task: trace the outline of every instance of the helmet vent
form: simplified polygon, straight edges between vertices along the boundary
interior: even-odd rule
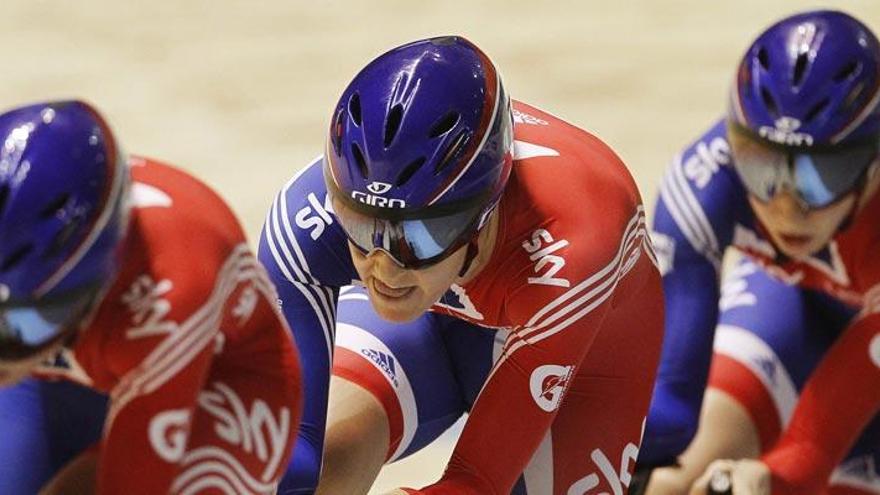
[[[762,100],[766,108],[775,118],[779,117],[778,107],[773,97],[769,91],[763,86],[760,91]]]
[[[846,65],[835,75],[833,79],[835,83],[839,83],[844,81],[850,78],[855,75],[860,70],[861,64],[857,61],[852,61]]]
[[[809,122],[813,120],[817,115],[827,108],[830,102],[829,98],[826,98],[821,101],[812,107],[804,117],[804,122]]]
[[[8,197],[9,191],[9,186],[3,183],[0,187],[0,215],[2,215]]]
[[[78,218],[67,223],[59,233],[55,236],[50,245],[43,255],[43,259],[49,259],[60,253],[63,248],[71,238],[74,233],[77,230],[81,223]]]
[[[460,119],[460,114],[455,111],[450,111],[435,122],[430,131],[429,136],[431,138],[435,138],[447,133],[457,124]]]
[[[341,148],[344,129],[343,128],[343,124],[344,110],[340,109],[337,113],[333,123],[332,134],[332,141],[334,148],[335,154],[340,155],[342,151]]]
[[[352,120],[356,126],[360,126],[362,122],[362,118],[360,98],[358,93],[354,93],[349,100],[348,109]]]
[[[54,200],[49,204],[40,212],[40,216],[45,219],[48,218],[55,217],[62,208],[69,202],[70,196],[68,193],[63,193]]]
[[[437,164],[434,169],[434,174],[437,175],[445,169],[449,165],[451,164],[468,142],[470,139],[470,133],[463,128],[457,135],[450,146],[447,149],[442,159]]]
[[[845,111],[849,111],[853,105],[857,102],[862,95],[865,86],[865,82],[860,82],[851,90],[844,100],[841,110]]]
[[[16,265],[32,250],[32,246],[30,243],[19,248],[13,252],[2,261],[2,264],[0,264],[0,272],[5,272],[12,268]]]
[[[797,58],[793,71],[792,82],[795,87],[800,86],[803,80],[808,60],[807,57],[807,53],[800,53]]]
[[[759,62],[761,66],[764,70],[769,70],[770,66],[769,56],[766,49],[762,47],[758,52],[757,57]]]
[[[386,148],[388,148],[396,136],[400,127],[403,112],[403,108],[401,104],[396,104],[389,111],[386,121],[384,139],[384,144]]]
[[[419,157],[411,162],[401,173],[398,177],[396,182],[396,186],[401,186],[408,182],[415,173],[426,161],[426,157]]]
[[[351,152],[355,160],[355,162],[362,175],[365,179],[368,178],[368,169],[364,158],[360,148],[357,143],[351,143]]]

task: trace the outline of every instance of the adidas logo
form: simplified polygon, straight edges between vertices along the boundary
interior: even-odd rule
[[[386,374],[395,387],[398,387],[399,385],[396,373],[396,363],[393,357],[385,353],[371,349],[362,349],[361,352],[364,356],[368,357],[374,364]]]
[[[534,125],[548,126],[549,122],[543,119],[527,114],[516,109],[512,111],[513,115],[513,119],[515,123]]]

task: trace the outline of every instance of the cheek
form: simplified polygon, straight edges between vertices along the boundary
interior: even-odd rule
[[[447,290],[454,283],[458,276],[458,273],[464,260],[456,253],[437,265],[426,270],[416,272],[421,286],[426,288],[428,292],[441,294]]]
[[[754,198],[749,198],[749,203],[753,212],[760,221],[768,227],[772,227],[776,222],[776,216],[770,206],[766,204],[753,199]]]
[[[358,250],[349,245],[349,249],[353,265],[358,273],[362,278],[369,272],[370,261]]]
[[[836,205],[828,211],[818,211],[808,217],[808,222],[812,224],[816,230],[820,230],[826,233],[833,233],[849,213],[851,206],[851,202],[847,201],[840,205]]]

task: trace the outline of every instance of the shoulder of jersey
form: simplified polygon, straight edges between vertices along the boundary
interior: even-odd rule
[[[131,192],[131,203],[133,208],[140,211],[139,215],[154,213],[172,215],[175,221],[190,224],[203,224],[205,228],[226,229],[237,232],[241,236],[241,229],[235,216],[227,204],[214,190],[199,179],[183,170],[152,159],[131,156],[130,162],[132,179]]]
[[[196,178],[184,171],[154,160],[135,158],[131,160],[131,180],[132,228],[137,230],[137,241],[142,244],[139,248],[149,253],[145,260],[152,277],[158,279],[164,277],[183,283],[184,278],[191,291],[199,292],[200,276],[193,274],[201,269],[205,284],[212,284],[214,274],[208,272],[220,269],[234,251],[246,248],[245,236],[235,216],[223,200],[212,189]]]
[[[596,136],[536,108],[518,102],[514,107],[515,121],[514,166],[515,182],[529,197],[531,202],[545,202],[569,210],[569,217],[593,202],[582,201],[589,196],[600,196],[606,206],[615,204],[634,207],[639,201],[637,188],[627,168],[611,148]]]
[[[322,166],[322,158],[318,157],[297,172],[288,180],[275,197],[264,224],[261,248],[267,248],[264,252],[284,274],[286,279],[307,282],[319,282],[325,285],[348,285],[355,275],[345,236],[338,224],[324,181]]]
[[[642,237],[635,231],[644,230],[644,212],[636,185],[620,158],[598,138],[559,119],[527,105],[519,104],[515,107],[518,123],[515,134],[516,153],[511,180],[502,203],[504,226],[505,271],[514,285],[522,283],[526,287],[546,289],[543,296],[553,297],[554,291],[569,287],[612,262],[625,241]]]
[[[216,287],[228,288],[236,284],[226,283],[245,266],[252,266],[256,263],[237,220],[221,198],[205,184],[184,171],[154,160],[135,157],[130,160],[132,180],[130,200],[132,204],[130,237],[121,273],[111,302],[125,306],[132,316],[132,326],[124,332],[112,332],[135,342],[142,336],[164,335],[159,330],[175,323],[180,325],[215,295],[223,296]],[[140,314],[145,309],[153,308],[151,312]]]
[[[716,178],[734,176],[733,160],[729,143],[727,138],[725,121],[722,117],[714,123],[710,128],[673,158],[670,168],[689,184],[690,188],[698,191],[706,189],[711,184],[718,182]]]

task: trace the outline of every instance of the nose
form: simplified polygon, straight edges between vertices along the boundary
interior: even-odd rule
[[[793,192],[787,189],[783,189],[776,194],[770,201],[770,206],[773,212],[780,216],[791,219],[799,219],[805,216],[807,212],[802,200]]]
[[[407,271],[402,267],[387,253],[383,251],[377,250],[370,254],[367,258],[372,262],[373,273],[385,283],[392,284]]]

